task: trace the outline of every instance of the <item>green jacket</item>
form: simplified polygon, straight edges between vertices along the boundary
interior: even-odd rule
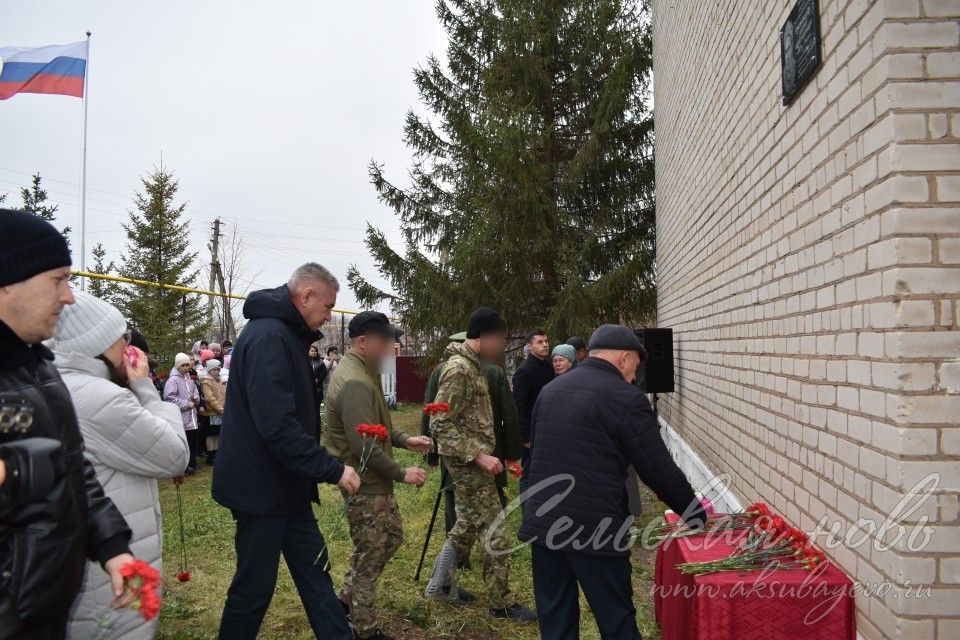
[[[322,435],[322,442],[330,455],[355,468],[359,473],[360,459],[364,449],[371,451],[360,489],[362,494],[388,494],[393,492],[393,483],[403,481],[405,470],[393,459],[392,446],[403,447],[409,435],[393,427],[391,416],[384,397],[378,367],[370,365],[357,353],[351,349],[346,354],[332,374],[325,397],[326,403],[325,426]],[[356,432],[356,428],[360,423],[381,424],[389,430],[391,438],[382,443],[361,437]]]

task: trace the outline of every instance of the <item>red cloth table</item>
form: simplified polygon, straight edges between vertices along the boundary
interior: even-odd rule
[[[717,535],[711,537],[701,536],[664,540],[657,551],[655,574],[655,614],[661,626],[662,640],[855,640],[855,610],[850,579],[832,563],[825,563],[812,573],[802,569],[779,569],[775,571],[723,572],[697,576],[683,574],[675,567],[679,563],[717,560],[728,556],[736,547],[736,541]]]

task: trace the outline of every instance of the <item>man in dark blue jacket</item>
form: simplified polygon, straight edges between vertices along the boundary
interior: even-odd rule
[[[528,480],[527,468],[529,464],[531,440],[530,435],[533,410],[540,392],[555,376],[550,357],[550,341],[545,331],[538,329],[527,333],[526,344],[529,355],[521,363],[512,377],[514,398],[518,413],[521,442],[521,461],[524,471],[519,483],[521,492],[526,489]]]
[[[318,328],[329,320],[339,287],[337,280],[324,267],[310,262],[297,269],[285,286],[251,293],[243,307],[244,316],[249,320],[233,348],[228,395],[212,489],[214,499],[232,511],[236,524],[237,569],[225,603],[219,637],[226,640],[255,639],[275,589],[280,553],[284,555],[316,637],[333,640],[350,639],[346,616],[334,592],[329,573],[328,551],[312,512],[311,499],[317,500],[316,482],[335,484],[352,496],[361,482],[354,469],[329,456],[318,442],[317,406],[307,347],[321,337]]]
[[[631,463],[642,481],[691,526],[702,526],[705,515],[689,483],[665,447],[646,396],[631,384],[644,352],[643,346],[627,327],[606,324],[595,331],[588,346],[590,357],[575,369],[551,382],[541,391],[534,410],[529,486],[519,538],[532,543],[534,589],[543,640],[571,640],[578,637],[579,621],[578,585],[584,591],[604,640],[640,640],[632,598],[629,528],[634,518],[629,513],[625,483]]]

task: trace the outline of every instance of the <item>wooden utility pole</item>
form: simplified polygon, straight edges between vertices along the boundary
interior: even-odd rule
[[[226,296],[227,290],[221,266],[218,261],[216,268],[216,275],[220,292],[224,294],[221,300],[223,307],[223,313],[221,314],[222,330],[221,340],[233,340],[236,336],[233,335],[234,326],[233,324],[231,306],[231,300]]]
[[[215,218],[213,225],[213,235],[212,240],[208,247],[211,253],[210,273],[208,290],[213,291],[216,283],[216,275],[219,270],[219,256],[220,218]],[[208,296],[207,301],[207,326],[212,329],[214,305],[214,300],[212,296]]]

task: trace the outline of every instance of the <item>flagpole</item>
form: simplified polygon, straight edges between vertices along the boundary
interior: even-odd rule
[[[83,124],[82,157],[81,202],[81,254],[80,258],[81,270],[86,271],[86,189],[87,167],[87,127],[88,105],[88,95],[90,68],[90,43],[91,31],[86,31],[86,57],[84,79],[83,106]],[[81,282],[81,289],[85,291],[87,279],[83,278]]]

